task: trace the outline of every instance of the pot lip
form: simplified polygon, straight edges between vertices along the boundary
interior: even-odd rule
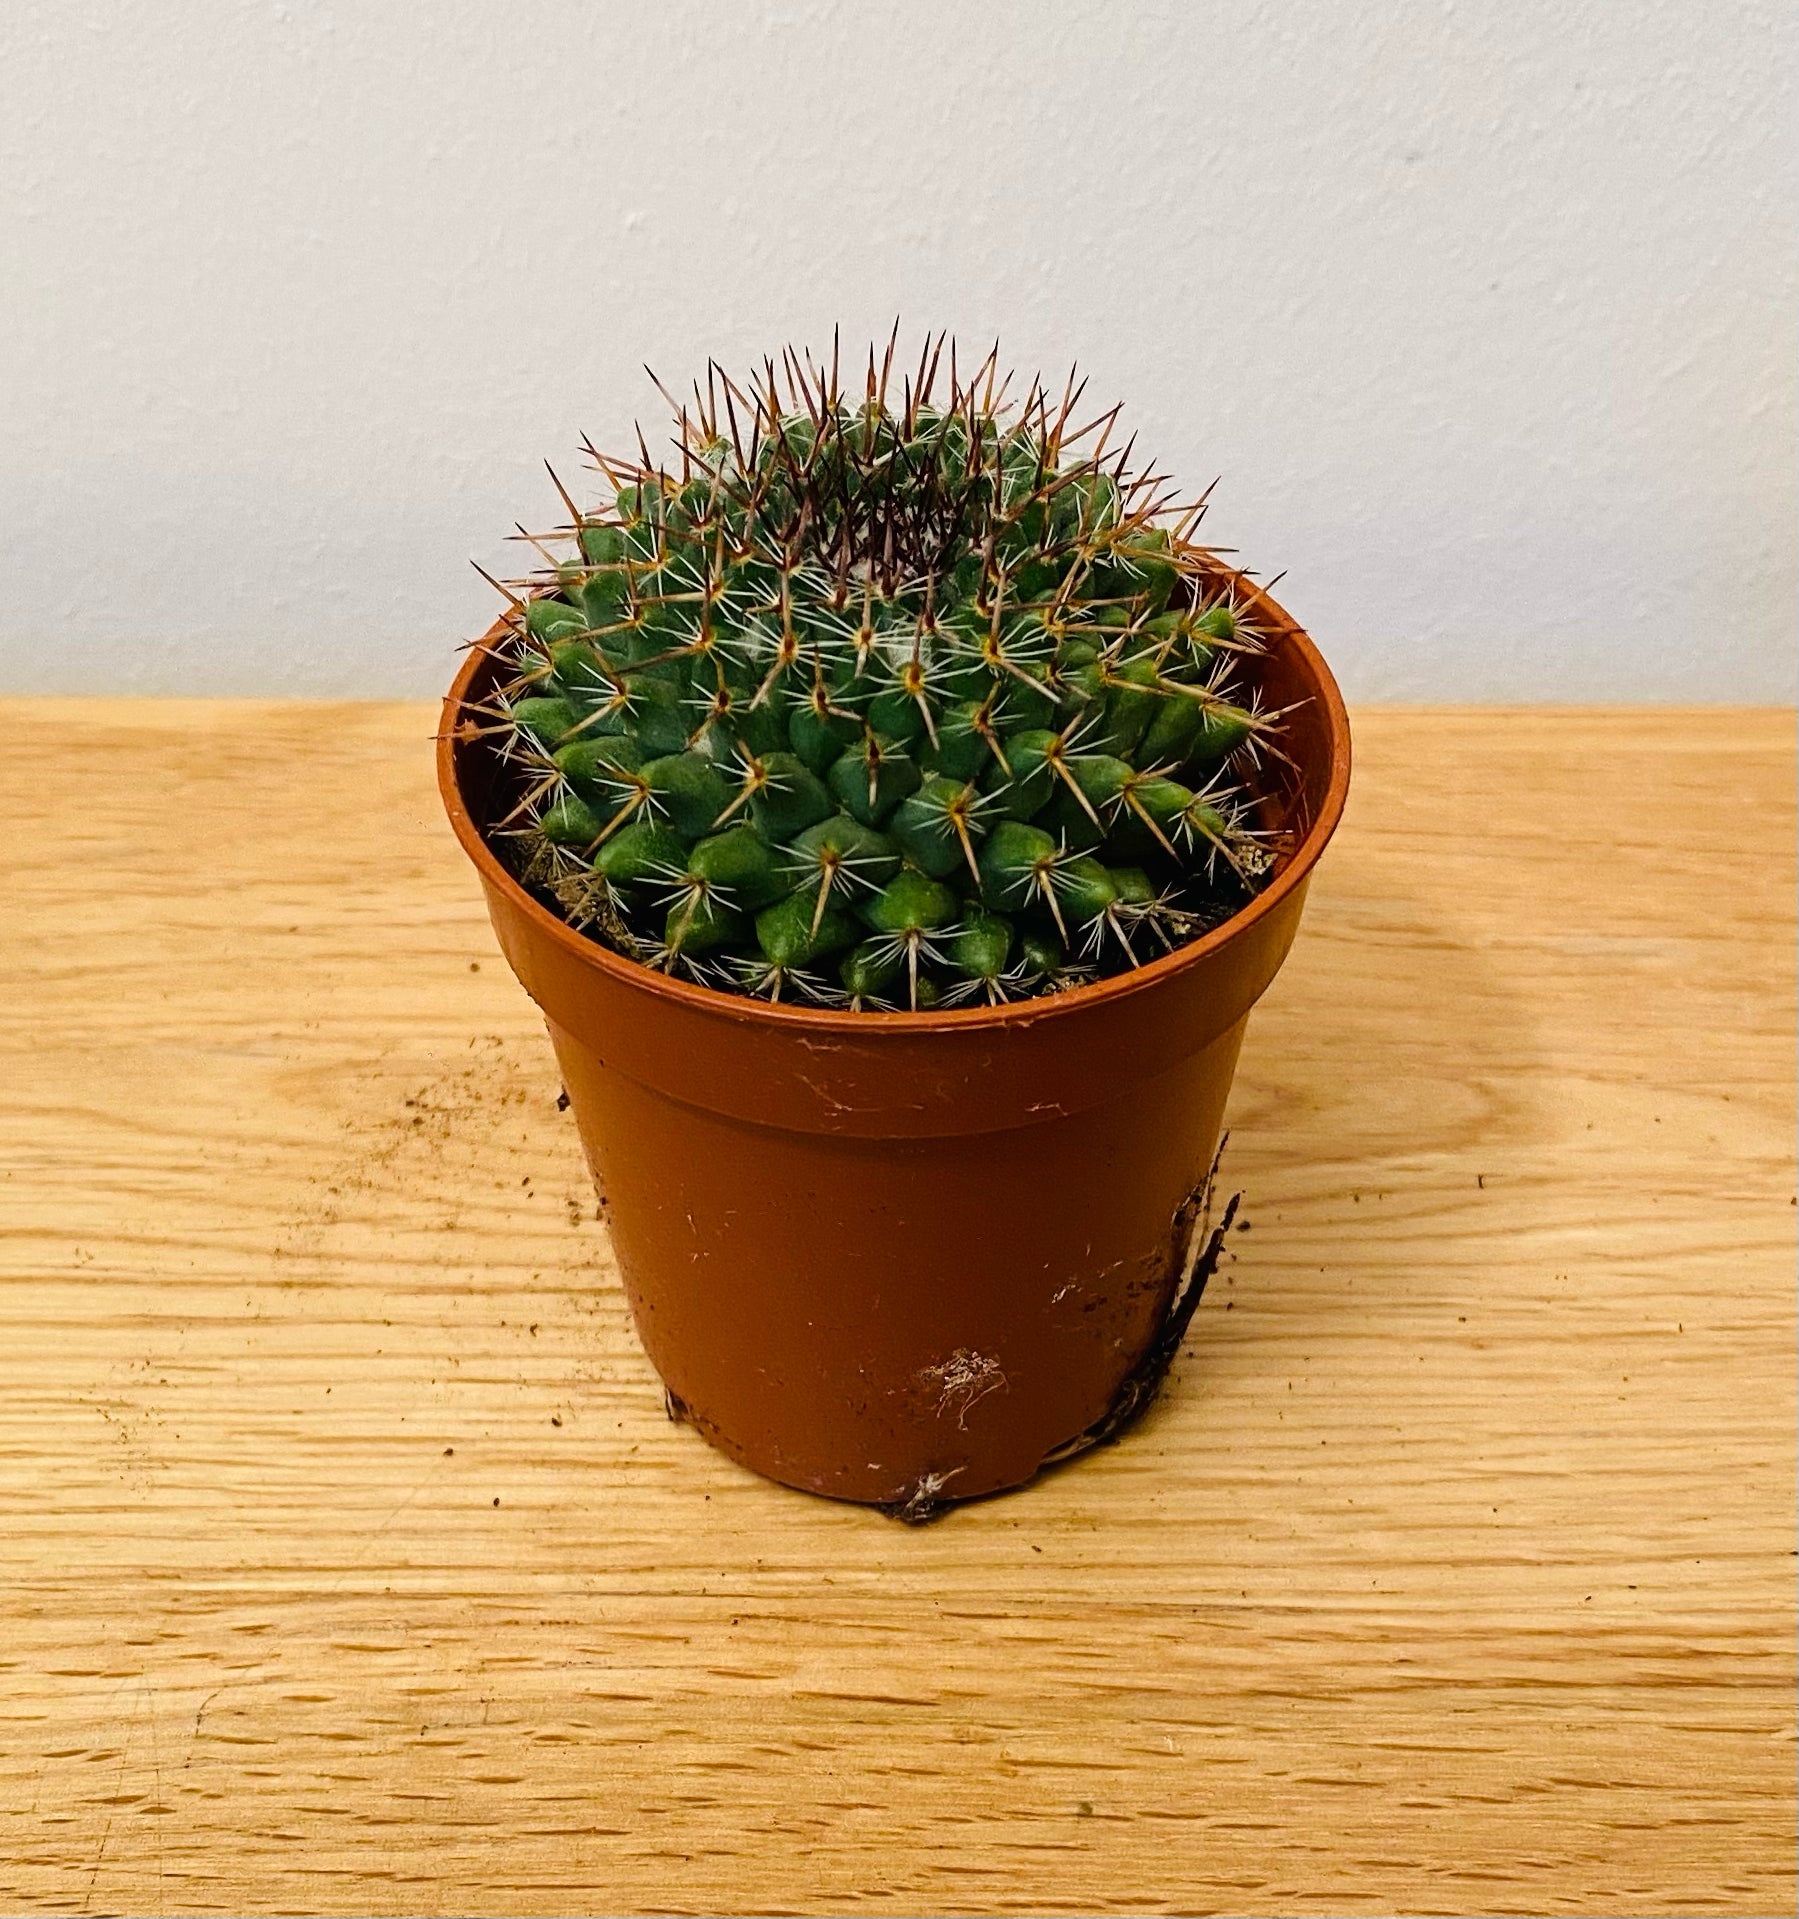
[[[1021,1030],[1043,1020],[1065,1018],[1148,991],[1235,943],[1304,885],[1342,818],[1351,770],[1350,730],[1344,701],[1333,675],[1311,639],[1260,586],[1238,574],[1237,581],[1273,620],[1285,645],[1294,648],[1316,687],[1329,735],[1330,767],[1325,796],[1293,857],[1265,890],[1218,928],[1129,972],[1038,998],[981,1007],[873,1013],[775,1004],[715,990],[654,971],[577,932],[532,896],[503,865],[488,844],[463,798],[456,768],[456,726],[470,683],[490,654],[490,643],[508,630],[504,616],[468,649],[444,699],[436,746],[437,782],[453,832],[486,886],[501,893],[534,930],[574,958],[648,998],[706,1016],[767,1029],[871,1040],[1006,1029]]]

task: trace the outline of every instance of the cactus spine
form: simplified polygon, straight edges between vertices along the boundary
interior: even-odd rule
[[[1118,409],[1076,427],[1073,376],[1058,401],[1039,383],[1010,407],[992,354],[965,380],[942,336],[927,338],[915,373],[895,379],[892,340],[852,402],[837,371],[789,352],[742,385],[714,366],[677,416],[673,461],[611,459],[586,448],[611,497],[583,512],[556,480],[568,521],[531,541],[547,567],[509,585],[496,691],[462,719],[505,759],[510,797],[489,832],[525,883],[556,902],[570,922],[637,960],[724,990],[879,1011],[1003,1002],[1133,968],[1226,919],[1267,881],[1282,843],[1256,823],[1254,780],[1279,749],[1281,714],[1264,710],[1254,684],[1263,641],[1244,609],[1244,580],[1191,538],[1205,504],[1175,505],[1157,476],[1108,451]]]

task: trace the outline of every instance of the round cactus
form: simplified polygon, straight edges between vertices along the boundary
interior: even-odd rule
[[[714,367],[677,418],[674,461],[593,459],[609,497],[583,512],[557,482],[569,521],[531,542],[550,564],[508,587],[494,690],[462,723],[497,746],[510,783],[489,834],[521,877],[583,930],[636,960],[718,989],[872,1010],[916,1010],[1029,997],[1135,967],[1226,919],[1265,883],[1283,847],[1262,819],[1257,773],[1279,750],[1280,716],[1261,705],[1246,581],[1191,538],[1204,504],[1181,508],[1109,445],[1118,410],[1076,427],[1074,381],[1056,402],[1040,384],[1009,408],[992,355],[965,380],[940,335],[896,383],[892,342],[853,401],[836,372],[791,355],[742,386]]]

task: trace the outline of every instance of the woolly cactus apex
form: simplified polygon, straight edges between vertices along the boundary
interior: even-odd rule
[[[1080,423],[1074,377],[1057,397],[1039,381],[1016,403],[992,353],[967,376],[943,336],[927,337],[915,370],[896,369],[892,338],[852,393],[838,370],[790,352],[741,383],[713,365],[676,417],[670,457],[610,459],[587,447],[606,492],[587,510],[556,482],[567,520],[528,540],[549,564],[510,585],[494,693],[463,720],[501,759],[504,800],[489,831],[521,878],[583,931],[637,960],[721,990],[873,1010],[1004,1003],[1137,967],[1230,917],[1264,885],[1286,849],[1276,791],[1283,717],[1261,699],[1254,590],[1193,537],[1205,502],[1185,506],[1113,444],[1118,409]]]

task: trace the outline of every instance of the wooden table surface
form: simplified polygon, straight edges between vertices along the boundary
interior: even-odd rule
[[[758,1482],[670,1423],[632,1332],[539,1019],[504,967],[432,791],[424,707],[13,701],[4,708],[0,1058],[0,1909],[11,1912],[1780,1913],[1794,1900],[1793,718],[1777,711],[1362,711],[1355,792],[1291,960],[1252,1023],[1233,1099],[1227,1173],[1247,1211],[1162,1402],[1124,1444],[920,1531]]]

